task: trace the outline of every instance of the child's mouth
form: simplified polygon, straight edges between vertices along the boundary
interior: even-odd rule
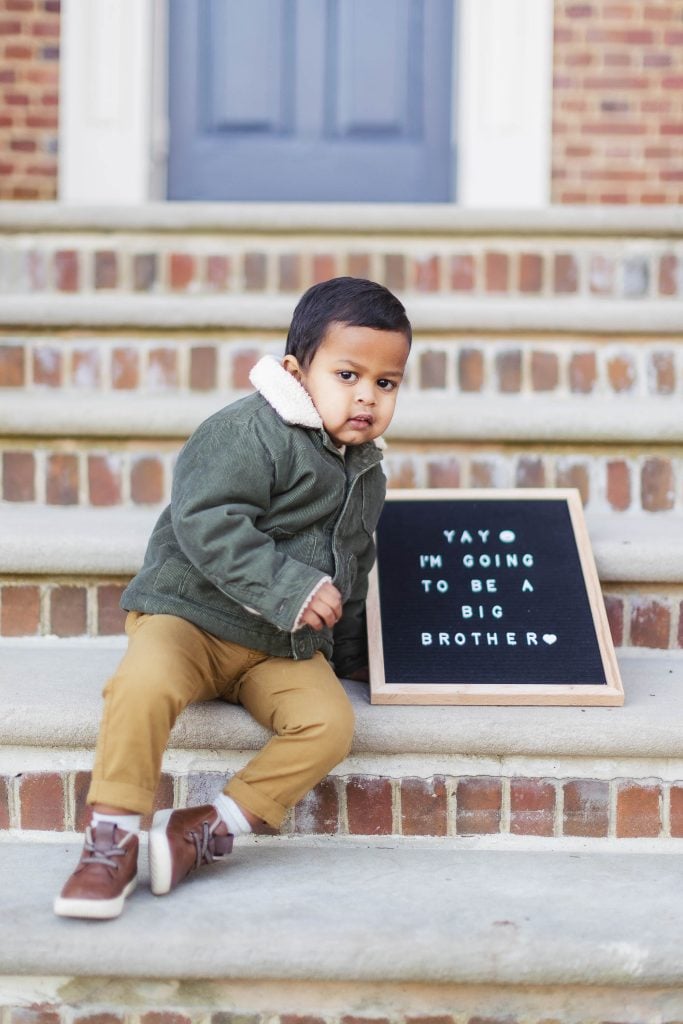
[[[373,421],[372,417],[368,415],[357,415],[349,419],[349,423],[356,428],[366,428],[372,425]]]

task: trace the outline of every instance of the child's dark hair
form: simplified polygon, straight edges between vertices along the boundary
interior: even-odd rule
[[[356,326],[403,333],[410,347],[412,339],[412,329],[403,305],[387,288],[375,282],[361,278],[347,277],[337,277],[315,285],[308,289],[299,301],[294,311],[287,338],[285,353],[293,355],[303,369],[307,368],[331,325],[336,323],[346,326]]]

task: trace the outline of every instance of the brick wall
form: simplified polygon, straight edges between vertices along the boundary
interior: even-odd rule
[[[555,55],[552,202],[557,203],[680,203],[683,199],[683,0],[630,0],[583,3],[576,0],[555,0]],[[58,87],[60,0],[0,0],[0,199],[55,199],[57,190]]]
[[[680,203],[683,199],[683,0],[584,3],[573,0],[555,0],[555,52],[552,201],[558,203]]]
[[[57,166],[60,0],[0,0],[0,199],[49,200],[56,198]]]

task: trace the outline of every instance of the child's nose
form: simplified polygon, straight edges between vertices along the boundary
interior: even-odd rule
[[[362,402],[365,404],[369,404],[374,402],[374,389],[371,383],[360,381],[357,388],[356,393],[357,400]]]

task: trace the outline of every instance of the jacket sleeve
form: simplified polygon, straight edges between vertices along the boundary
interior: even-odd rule
[[[349,676],[359,669],[368,668],[368,648],[365,605],[368,588],[368,577],[375,559],[375,544],[369,536],[368,543],[363,553],[358,559],[358,572],[351,595],[345,603],[342,616],[334,628],[333,634],[334,646],[332,660],[336,674],[341,677]]]
[[[231,599],[284,631],[291,631],[307,597],[325,575],[321,572],[278,551],[272,538],[258,528],[257,521],[269,509],[274,475],[274,457],[256,431],[246,427],[228,432],[223,425],[208,421],[196,430],[179,455],[174,476],[171,501],[171,518],[177,541],[186,558],[219,590]]]

